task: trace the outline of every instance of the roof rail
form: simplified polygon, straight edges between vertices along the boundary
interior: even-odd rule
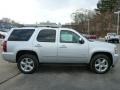
[[[59,28],[63,26],[60,25],[36,25],[36,27],[46,27],[55,28]]]
[[[41,24],[37,25],[33,24],[35,25],[24,25],[24,27],[44,27],[57,28],[61,28],[62,26],[63,25],[51,24]]]

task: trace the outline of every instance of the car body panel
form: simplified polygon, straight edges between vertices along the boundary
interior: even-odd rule
[[[7,40],[11,33],[14,29],[13,29],[9,32],[7,38],[6,36],[5,41],[7,41],[7,48],[7,52],[2,52],[3,58],[8,61],[11,62],[16,62],[16,56],[19,51],[26,50],[35,52],[38,56],[40,63],[85,63],[89,64],[92,56],[94,53],[101,52],[106,52],[111,54],[113,59],[113,64],[115,64],[118,60],[118,54],[115,54],[115,52],[114,48],[116,48],[116,46],[115,45],[101,42],[95,42],[97,41],[92,42],[83,37],[83,36],[76,31],[72,29],[64,28],[51,28],[47,27],[33,28],[29,28],[25,27],[28,29],[35,29],[35,31],[31,37],[29,41],[8,41]],[[60,40],[60,31],[62,30],[66,30],[71,31],[75,33],[81,37],[84,41],[84,43],[83,44],[77,43],[61,43]],[[56,41],[54,43],[48,42],[38,42],[36,38],[37,38],[39,32],[44,29],[48,29],[48,30],[52,29],[56,30]],[[61,47],[64,46],[66,47]],[[22,29],[21,27],[20,29]],[[25,29],[24,27],[23,29]]]

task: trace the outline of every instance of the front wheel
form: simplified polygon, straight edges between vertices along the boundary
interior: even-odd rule
[[[39,64],[38,60],[35,55],[32,55],[26,54],[21,56],[20,56],[17,63],[18,68],[22,73],[27,74],[31,74],[35,72],[38,68]]]
[[[110,58],[107,56],[103,54],[97,54],[99,55],[95,55],[92,59],[90,64],[91,70],[98,74],[103,74],[109,71],[110,70],[111,62]]]

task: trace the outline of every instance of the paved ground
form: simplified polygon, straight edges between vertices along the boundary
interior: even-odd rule
[[[18,70],[16,66],[16,64],[11,64],[2,60],[1,55],[0,57],[0,90],[119,90],[120,88],[120,61],[116,66],[116,67],[106,74],[102,75],[95,74],[89,71],[89,68],[85,67],[77,66],[41,66],[40,71],[36,73],[31,75],[27,75],[21,74]],[[119,50],[120,52],[120,45],[117,45]]]

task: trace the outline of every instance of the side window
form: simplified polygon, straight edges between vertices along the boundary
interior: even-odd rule
[[[63,43],[78,43],[79,42],[79,38],[80,38],[77,34],[71,31],[63,30],[60,32],[60,42]]]
[[[38,35],[37,40],[40,42],[55,42],[56,38],[56,30],[53,30],[49,29],[51,30],[44,29],[46,30],[41,30]]]
[[[17,29],[13,30],[13,31],[8,39],[8,41],[28,41],[32,35],[35,30],[33,29],[18,29],[20,30]]]

